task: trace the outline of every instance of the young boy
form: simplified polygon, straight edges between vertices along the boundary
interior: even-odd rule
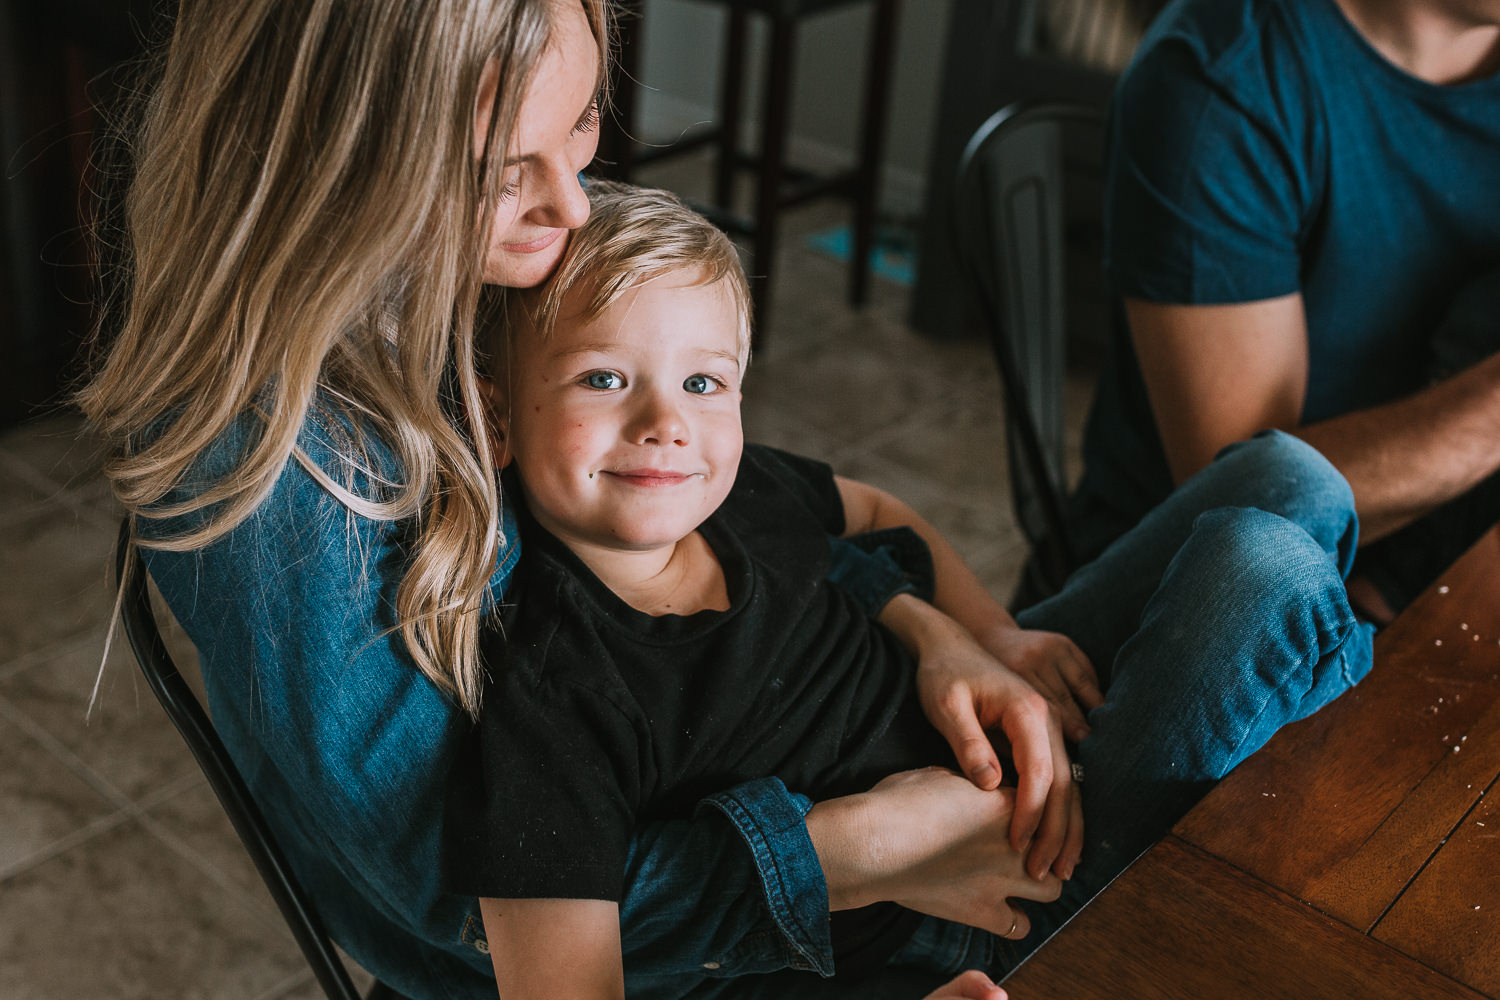
[[[465,789],[450,812],[454,889],[480,897],[502,996],[623,997],[617,906],[631,830],[644,820],[686,815],[703,796],[748,779],[773,775],[814,798],[864,791],[885,775],[914,766],[952,763],[952,753],[923,715],[913,691],[914,661],[896,639],[827,580],[828,538],[885,529],[913,576],[931,578],[934,556],[948,573],[959,559],[911,510],[875,488],[836,477],[823,464],[742,442],[739,387],[748,357],[750,295],[732,243],[670,194],[599,183],[591,189],[592,217],[575,235],[558,273],[543,289],[511,293],[495,364],[502,466],[509,466],[507,502],[518,503],[525,554],[503,609],[503,630],[485,649],[493,671]],[[840,974],[882,967],[910,936],[919,916],[888,904],[836,917],[833,941]]]

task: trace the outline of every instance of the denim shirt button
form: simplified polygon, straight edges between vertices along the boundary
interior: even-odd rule
[[[702,968],[706,970],[717,970],[721,968],[721,963],[717,961],[709,961],[702,964]]]
[[[474,942],[474,948],[480,953],[486,955],[490,955],[490,949],[486,938],[476,938]]]

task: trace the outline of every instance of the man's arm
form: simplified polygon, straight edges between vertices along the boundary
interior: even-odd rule
[[[1179,483],[1208,464],[1220,448],[1270,427],[1293,432],[1320,450],[1346,477],[1354,490],[1363,544],[1390,534],[1431,510],[1469,490],[1500,468],[1500,354],[1402,400],[1303,426],[1299,419],[1308,379],[1307,329],[1301,296],[1292,296],[1232,305],[1167,305],[1127,299],[1125,306],[1142,373],[1169,467]]]

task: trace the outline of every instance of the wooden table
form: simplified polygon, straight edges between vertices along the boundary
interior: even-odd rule
[[[1497,527],[1377,638],[1374,670],[1361,684],[1313,717],[1288,727],[1235,771],[1004,984],[1014,1000],[1126,1000],[1168,998],[1187,1000],[1500,998],[1500,636],[1500,534]]]

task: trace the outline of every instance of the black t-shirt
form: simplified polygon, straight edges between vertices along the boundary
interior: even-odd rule
[[[572,552],[522,514],[523,557],[504,603],[501,632],[485,636],[483,651],[491,676],[469,754],[460,762],[448,819],[450,886],[464,894],[510,898],[582,898],[619,900],[632,829],[647,820],[688,816],[700,798],[753,778],[779,776],[790,789],[818,798],[864,790],[894,770],[953,760],[947,746],[921,713],[913,692],[913,661],[892,635],[828,580],[829,536],[844,531],[843,507],[828,466],[770,449],[748,445],[729,498],[699,529],[724,568],[730,610],[655,617],[636,610],[612,593]]]

